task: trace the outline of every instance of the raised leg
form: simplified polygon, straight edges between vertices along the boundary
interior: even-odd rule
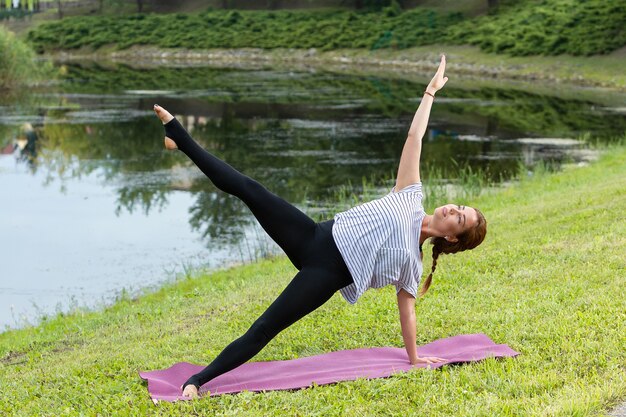
[[[304,213],[288,202],[272,193],[255,180],[239,172],[231,166],[205,150],[197,144],[179,122],[161,107],[155,106],[155,111],[164,123],[166,135],[166,139],[172,139],[178,148],[188,156],[215,185],[219,189],[240,198],[250,209],[263,228],[274,241],[282,248],[296,268],[301,269],[303,256],[307,246],[315,231],[315,222]]]

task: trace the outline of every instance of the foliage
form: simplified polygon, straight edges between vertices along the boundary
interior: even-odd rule
[[[24,43],[16,38],[13,34],[0,26],[0,89],[13,88],[38,81],[51,72],[51,68],[49,64],[40,65],[35,62],[35,53]]]
[[[96,49],[106,45],[114,45],[121,49],[136,45],[153,45],[165,48],[209,49],[214,48],[318,48],[325,51],[344,48],[369,49],[389,48],[400,49],[437,43],[470,44],[479,45],[484,51],[516,55],[557,54],[587,55],[608,53],[626,44],[626,30],[623,23],[626,19],[626,8],[622,2],[561,0],[506,2],[489,15],[467,20],[459,13],[441,13],[425,8],[419,8],[403,11],[395,0],[376,13],[372,8],[357,12],[344,10],[322,11],[262,11],[210,10],[202,13],[165,15],[143,14],[120,17],[87,16],[70,18],[42,25],[29,33],[28,39],[39,52],[87,47]]]
[[[626,45],[626,3],[619,1],[591,0],[584,1],[572,0],[543,0],[530,2],[520,2],[509,7],[502,8],[499,12],[457,25],[449,31],[449,40],[455,43],[479,45],[484,52],[505,53],[516,56],[537,55],[557,55],[561,54],[584,55],[605,54]]]
[[[255,394],[247,392],[181,403],[153,405],[136,371],[164,368],[182,360],[206,365],[229,342],[243,333],[292,278],[295,271],[286,258],[277,258],[214,273],[194,273],[135,299],[123,291],[116,304],[96,312],[81,310],[48,318],[39,326],[0,334],[0,374],[4,394],[0,399],[0,414],[17,416],[46,415],[53,409],[57,415],[289,415],[503,415],[564,416],[601,414],[624,398],[626,384],[623,374],[626,361],[625,298],[623,277],[626,228],[621,211],[612,208],[625,205],[626,149],[612,148],[594,165],[558,173],[536,175],[510,187],[467,201],[481,208],[490,223],[486,241],[476,250],[440,258],[433,286],[427,296],[417,302],[418,344],[457,334],[482,332],[522,353],[518,358],[485,361],[431,371],[422,369],[384,379],[352,381],[302,390]],[[259,361],[288,359],[337,350],[376,346],[403,346],[393,287],[367,292],[356,306],[349,306],[336,294],[327,304],[280,334],[254,359]],[[77,395],[79,387],[89,387],[88,392]]]
[[[460,14],[439,14],[431,10],[415,9],[398,15],[368,12],[336,11],[261,11],[213,10],[196,14],[152,15],[135,15],[122,18],[100,17],[69,18],[61,21],[45,24],[29,33],[28,38],[38,51],[79,48],[85,46],[96,48],[110,44],[123,48],[139,44],[147,44],[170,48],[238,48],[253,47],[270,49],[277,48],[319,48],[323,50],[342,48],[371,48],[388,47],[405,48],[416,45],[430,44],[441,40],[444,28],[461,21]]]

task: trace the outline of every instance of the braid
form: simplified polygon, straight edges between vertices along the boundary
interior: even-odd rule
[[[438,249],[436,245],[433,249],[432,257],[433,257],[431,272],[430,273],[426,279],[420,291],[419,292],[419,296],[424,296],[425,294],[428,290],[430,286],[432,280],[432,276],[435,271],[437,263],[437,260],[441,252]]]

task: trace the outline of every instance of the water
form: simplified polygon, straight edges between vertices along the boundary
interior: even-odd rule
[[[338,188],[350,184],[356,190],[364,177],[385,189],[396,170],[404,139],[424,84],[419,82],[327,73],[203,68],[134,69],[123,66],[108,68],[93,66],[63,66],[64,78],[57,86],[0,102],[0,187],[3,197],[0,204],[0,327],[18,327],[37,322],[41,317],[81,306],[94,307],[109,303],[124,289],[131,293],[174,279],[190,267],[217,267],[252,260],[276,251],[240,201],[217,191],[180,152],[164,152],[162,127],[150,109],[155,102],[172,111],[203,146],[313,215],[323,211]],[[529,167],[538,162],[586,161],[593,156],[578,139],[585,133],[606,142],[626,131],[624,95],[594,90],[569,89],[533,91],[535,86],[513,86],[469,81],[453,85],[437,98],[422,152],[422,173],[435,167],[452,180],[459,163],[485,170],[492,180],[506,180],[516,173],[521,162]]]

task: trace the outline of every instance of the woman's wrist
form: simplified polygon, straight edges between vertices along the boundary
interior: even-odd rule
[[[436,90],[430,88],[426,88],[424,92],[424,94],[428,95],[434,98],[435,96]]]

